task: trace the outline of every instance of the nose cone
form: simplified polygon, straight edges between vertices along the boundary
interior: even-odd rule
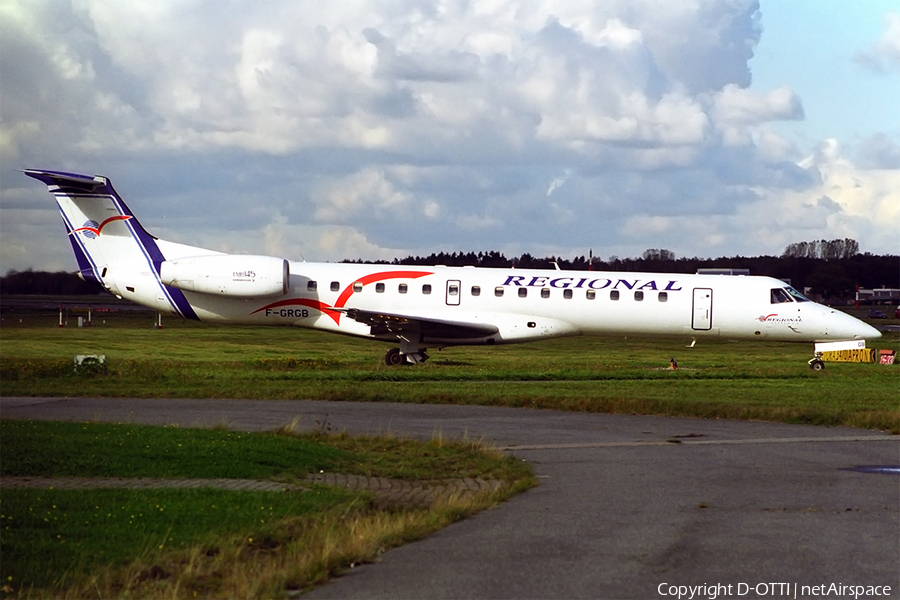
[[[868,340],[873,340],[881,338],[883,335],[881,331],[870,325],[863,323],[863,324],[867,329],[868,331],[862,335],[862,338]]]
[[[875,340],[882,337],[882,333],[872,326],[850,315],[837,311],[832,311],[833,313],[827,329],[828,337],[831,341],[844,340]]]

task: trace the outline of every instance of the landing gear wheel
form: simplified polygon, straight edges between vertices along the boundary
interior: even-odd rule
[[[388,350],[385,356],[385,363],[389,366],[398,366],[406,363],[404,355],[402,355],[399,348],[392,348]]]
[[[825,369],[825,364],[821,359],[816,358],[809,361],[810,368],[814,371],[821,371]]]

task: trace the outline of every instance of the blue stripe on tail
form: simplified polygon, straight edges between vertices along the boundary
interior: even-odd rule
[[[92,177],[87,175],[57,171],[28,169],[23,171],[26,175],[45,183],[53,195],[78,196],[99,196],[111,198],[121,215],[131,216],[125,223],[150,266],[160,288],[175,311],[185,318],[200,320],[181,289],[164,285],[160,279],[160,268],[165,259],[154,237],[142,227],[135,216],[115,190],[107,178],[102,176]],[[71,235],[76,226],[69,222],[63,212],[63,218],[81,274],[84,278],[102,283],[103,274],[97,272],[97,266],[81,243],[78,235]]]

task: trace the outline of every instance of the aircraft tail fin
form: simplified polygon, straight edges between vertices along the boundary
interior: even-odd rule
[[[28,169],[25,174],[46,184],[49,192],[55,196],[77,261],[80,275],[85,280],[95,281],[108,286],[106,281],[112,269],[146,263],[148,259],[157,266],[164,260],[153,238],[142,227],[106,177],[92,176],[61,172]]]
[[[146,231],[113,187],[108,178],[55,171],[26,169],[25,174],[46,184],[50,193],[56,198],[78,266],[80,278],[97,282],[117,296],[134,295],[136,274],[149,271],[154,277],[162,300],[183,316],[195,318],[193,311],[180,290],[170,290],[160,282],[159,275],[162,263],[166,260],[155,238]]]

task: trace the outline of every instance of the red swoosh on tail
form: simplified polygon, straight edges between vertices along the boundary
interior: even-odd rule
[[[118,215],[109,218],[103,221],[97,228],[89,227],[82,227],[72,230],[69,235],[76,233],[80,231],[90,231],[94,233],[98,236],[100,235],[102,229],[108,224],[112,222],[128,220],[134,217],[127,215]]]

